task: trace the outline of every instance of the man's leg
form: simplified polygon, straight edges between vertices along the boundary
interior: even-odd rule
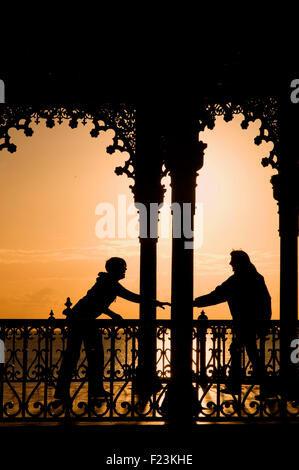
[[[88,365],[88,371],[89,393],[90,396],[95,397],[105,396],[106,394],[103,385],[104,361],[104,354],[103,349],[102,336],[101,332],[96,325],[92,323],[86,327],[84,334],[84,343]]]
[[[76,326],[71,325],[68,330],[67,345],[66,349],[63,354],[62,362],[58,377],[55,393],[54,397],[60,399],[68,399],[70,386],[73,374],[79,358],[82,341],[82,334],[80,329],[77,324]]]

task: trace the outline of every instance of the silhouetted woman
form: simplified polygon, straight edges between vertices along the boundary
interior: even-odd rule
[[[263,321],[271,319],[271,298],[262,275],[258,273],[255,267],[251,262],[247,253],[241,250],[235,250],[230,253],[231,257],[230,264],[234,273],[225,281],[209,294],[198,297],[194,300],[194,306],[199,307],[203,307],[218,304],[227,301],[229,306],[234,324],[233,329],[235,334],[230,347],[231,357],[230,384],[228,388],[221,391],[229,393],[237,393],[240,382],[240,355],[242,346],[245,346],[249,358],[252,364],[255,376],[260,380],[263,378],[264,370],[264,366],[258,352],[256,341],[257,335],[262,336],[264,325]]]

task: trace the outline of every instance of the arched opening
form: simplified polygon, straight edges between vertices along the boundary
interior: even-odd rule
[[[134,202],[127,178],[117,176],[114,172],[115,167],[122,164],[128,154],[117,151],[112,156],[107,154],[106,147],[111,145],[114,131],[110,130],[102,133],[95,140],[90,137],[91,123],[78,127],[75,131],[70,128],[67,120],[49,130],[43,121],[38,124],[32,124],[33,136],[28,139],[21,132],[11,129],[9,133],[17,147],[17,153],[11,155],[6,149],[2,149],[0,162],[1,206],[1,290],[0,299],[2,316],[14,318],[47,318],[52,308],[57,318],[63,318],[61,314],[67,295],[75,304],[92,285],[99,271],[104,269],[105,260],[111,256],[124,256],[128,263],[128,273],[125,284],[128,288],[137,291],[139,274],[139,239],[127,236],[118,238],[118,196],[122,196],[128,209]],[[100,218],[99,209],[100,204],[106,204],[115,209],[115,218],[109,222],[115,224],[116,238],[103,238],[95,229]],[[119,313],[126,312],[129,317],[138,317],[138,305],[124,300],[117,300],[112,307]],[[134,219],[132,212],[128,220]]]
[[[195,252],[195,296],[210,292],[232,274],[229,254],[232,249],[242,249],[248,253],[253,263],[264,277],[272,298],[273,319],[279,319],[279,241],[277,203],[273,198],[273,192],[270,180],[274,170],[268,167],[262,168],[261,159],[269,153],[274,145],[270,142],[255,146],[254,139],[259,133],[260,119],[250,123],[247,130],[241,129],[242,115],[236,115],[231,122],[225,122],[222,116],[217,116],[214,130],[206,130],[200,133],[200,139],[208,144],[205,154],[204,167],[200,170],[197,182],[197,200],[203,210],[202,244]],[[209,318],[229,319],[230,315],[227,303],[206,308]]]
[[[113,170],[127,158],[124,153],[117,152],[111,157],[106,154],[106,148],[115,134],[111,129],[96,139],[90,139],[91,123],[72,131],[66,121],[49,131],[42,120],[38,126],[34,125],[35,136],[28,139],[15,130],[10,131],[11,139],[17,144],[18,154],[12,157],[3,149],[1,162],[2,214],[1,254],[2,258],[2,312],[14,316],[38,315],[47,316],[50,307],[59,316],[66,296],[70,296],[74,302],[84,294],[104,264],[106,258],[116,254],[127,257],[129,268],[126,284],[132,290],[139,290],[139,246],[137,236],[136,210],[132,208],[133,200],[128,178],[116,176]],[[238,114],[231,122],[225,122],[221,116],[217,117],[215,128],[200,133],[200,139],[208,143],[204,164],[198,175],[197,199],[200,215],[195,231],[198,241],[195,252],[194,287],[195,295],[211,290],[232,272],[227,262],[231,248],[242,248],[248,251],[260,271],[264,275],[272,297],[273,318],[279,318],[279,248],[277,207],[269,182],[273,169],[261,167],[260,160],[271,148],[271,142],[257,147],[254,143],[261,121],[251,122],[247,131],[241,129],[242,115]],[[170,275],[171,253],[170,239],[160,238],[158,245],[157,298],[170,299]],[[104,202],[113,206],[115,235],[100,237],[95,225],[103,213],[99,208]],[[138,306],[119,299],[113,307],[130,318],[138,318]],[[209,318],[230,318],[227,306],[223,304],[208,308]],[[126,228],[135,226],[136,237],[122,232],[119,227],[124,209]],[[170,204],[169,176],[163,181],[166,185],[165,204]],[[169,311],[157,311],[158,318],[169,318]]]
[[[99,204],[111,204],[114,208],[114,215],[118,220],[120,215],[117,197],[121,195],[127,197],[127,203],[133,202],[126,178],[118,178],[112,170],[123,161],[123,155],[116,155],[109,163],[109,174],[114,177],[114,181],[104,177],[103,167],[104,159],[94,165],[88,165],[89,158],[96,160],[98,153],[85,145],[79,152],[82,141],[78,142],[78,148],[69,150],[49,139],[44,147],[45,153],[52,145],[54,166],[43,166],[37,158],[34,164],[19,169],[18,178],[13,189],[9,194],[9,177],[5,182],[5,172],[2,181],[2,187],[7,188],[11,201],[18,192],[19,223],[18,229],[6,235],[6,242],[10,244],[18,230],[25,237],[20,249],[3,248],[2,256],[8,256],[5,264],[25,264],[29,256],[37,256],[49,273],[51,261],[68,263],[68,275],[79,272],[84,274],[85,287],[79,292],[75,277],[62,277],[57,264],[52,268],[53,278],[38,278],[39,281],[57,281],[60,288],[67,280],[70,290],[74,289],[74,299],[71,291],[61,294],[59,312],[67,294],[75,301],[83,295],[93,282],[98,270],[98,261],[103,264],[108,255],[122,255],[136,267],[136,277],[127,277],[132,283],[131,290],[138,290],[138,280],[139,244],[137,236],[129,242],[117,233],[101,241],[100,245],[84,244],[86,240],[90,241],[91,225],[94,238]],[[239,116],[228,124],[218,117],[215,129],[201,134],[200,138],[209,144],[205,157],[205,164],[198,177],[198,200],[203,210],[202,243],[195,252],[195,295],[201,295],[205,281],[209,291],[231,273],[227,263],[229,251],[233,248],[242,248],[249,252],[254,263],[265,277],[273,299],[273,292],[266,277],[276,273],[274,264],[275,252],[268,249],[275,246],[275,237],[269,241],[265,227],[271,228],[271,238],[274,230],[278,241],[278,234],[273,221],[277,216],[276,202],[272,199],[272,189],[269,181],[272,171],[267,179],[259,163],[266,147],[260,147],[257,155],[254,140],[259,126],[258,122],[251,124],[247,132],[240,130],[240,120]],[[53,299],[54,293],[46,288],[26,298],[33,306],[35,301]],[[158,269],[158,298],[164,288],[163,300],[169,299],[161,274],[166,280],[165,269]],[[37,243],[36,232],[48,237],[47,242],[51,248],[46,252]],[[230,318],[227,310],[218,310],[213,306],[209,318]],[[85,203],[92,194],[98,200],[92,199],[93,223],[90,218],[91,210],[86,211]],[[170,265],[169,244],[164,252],[161,244],[160,257]],[[50,245],[54,239],[72,241],[70,247]],[[31,201],[34,205],[25,207],[26,198],[32,188]],[[73,191],[75,183],[69,178],[78,179],[77,172],[82,180],[76,182],[80,192]],[[240,135],[246,134],[246,143],[236,145]],[[36,212],[42,217],[41,228],[37,228]],[[88,277],[92,259],[95,277]],[[98,199],[98,188],[102,186],[104,196]],[[28,273],[19,280],[20,284],[29,277]],[[120,313],[124,314],[125,306],[120,305]],[[67,235],[61,231],[61,227],[67,227]],[[88,232],[81,232],[81,227],[88,227]],[[55,154],[58,146],[63,155]],[[27,188],[23,186],[24,174],[26,178]],[[206,224],[205,213],[211,217]],[[52,301],[45,314],[54,306]],[[108,131],[106,135],[108,141],[112,136]],[[262,177],[256,179],[257,170]],[[70,165],[66,168],[63,164],[68,161]],[[260,197],[264,190],[267,197]],[[132,211],[131,215],[136,218],[136,212]],[[276,301],[275,318],[278,312]],[[5,210],[8,221],[9,210]],[[71,208],[73,216],[68,217]],[[196,276],[202,276],[197,283]],[[272,208],[265,211],[263,206]],[[102,142],[105,149],[108,144]],[[35,249],[30,243],[35,242]],[[69,167],[73,173],[70,177]],[[198,285],[201,291],[196,292]],[[99,146],[100,139],[95,142]],[[258,226],[253,230],[252,225]]]
[[[205,154],[203,168],[198,172],[196,193],[197,211],[195,218],[194,283],[194,297],[210,292],[232,274],[229,264],[231,250],[241,248],[248,252],[253,262],[264,277],[269,289],[272,300],[273,319],[279,319],[279,280],[280,260],[277,203],[274,199],[270,179],[273,174],[273,169],[269,167],[263,168],[261,164],[262,158],[269,153],[273,146],[271,142],[263,143],[258,147],[254,142],[255,137],[259,134],[260,120],[250,123],[246,131],[239,126],[244,118],[240,113],[229,122],[225,122],[222,116],[217,116],[214,129],[200,132],[199,139],[208,144]],[[171,248],[171,241],[160,237],[158,245],[158,297],[170,298]],[[204,308],[210,319],[230,319],[231,317],[227,303]],[[166,207],[171,202],[170,178],[166,177],[163,181],[167,189],[165,196]],[[194,313],[195,319],[200,312],[196,309]],[[164,218],[167,213],[167,207],[165,211]],[[165,316],[164,312],[159,314]]]

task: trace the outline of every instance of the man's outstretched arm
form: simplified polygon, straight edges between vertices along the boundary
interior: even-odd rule
[[[120,315],[114,312],[108,308],[107,308],[102,312],[105,314],[109,316],[113,320],[120,320],[124,318]]]
[[[172,305],[168,302],[161,302],[155,299],[150,299],[144,298],[140,295],[132,292],[119,284],[118,295],[119,296],[125,299],[133,302],[138,303],[142,302],[143,300],[146,302],[152,302],[157,306],[163,308],[164,308],[164,305]]]

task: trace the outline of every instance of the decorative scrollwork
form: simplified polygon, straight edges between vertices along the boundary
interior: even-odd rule
[[[136,154],[136,112],[133,106],[127,105],[115,105],[53,106],[43,107],[36,105],[4,105],[2,109],[2,113],[0,117],[0,150],[5,148],[12,153],[16,152],[16,145],[12,142],[8,131],[13,128],[23,131],[28,137],[33,135],[33,129],[29,126],[33,123],[37,124],[44,118],[47,128],[53,128],[56,123],[60,124],[67,119],[71,128],[75,130],[80,122],[83,126],[92,121],[93,127],[89,134],[95,138],[103,131],[110,129],[114,130],[113,144],[107,147],[107,153],[112,154],[116,151],[127,152],[129,157],[122,166],[116,167],[115,172],[118,176],[124,174],[135,180],[135,184],[130,186],[137,201],[141,200],[144,188],[147,184],[146,180],[139,182],[140,178],[136,178],[136,170],[140,158]],[[240,102],[233,102],[204,104],[198,108],[198,131],[203,131],[206,127],[213,130],[216,116],[223,115],[226,122],[231,121],[236,114],[243,114],[244,118],[241,124],[242,129],[246,129],[249,123],[260,118],[261,122],[259,134],[255,139],[255,144],[260,145],[262,141],[267,142],[273,142],[273,147],[268,156],[264,157],[261,162],[263,166],[271,165],[275,169],[279,170],[279,157],[278,153],[279,135],[278,103],[275,98],[270,97],[266,99],[256,98]],[[165,167],[165,155],[163,158],[163,136],[161,136],[161,148],[157,150],[161,156],[153,177],[157,182],[155,188],[150,180],[147,190],[152,200],[158,200],[162,203],[165,188],[160,182],[170,169]],[[201,154],[204,149],[197,149],[197,153]],[[195,161],[202,161],[199,157]]]
[[[134,381],[136,369],[138,365],[138,320],[123,321],[118,325],[108,320],[99,320],[97,324],[102,333],[104,352],[104,386],[108,396],[92,402],[88,394],[88,366],[83,345],[72,381],[70,391],[72,402],[67,405],[54,406],[54,390],[62,355],[66,346],[68,331],[67,323],[62,319],[51,322],[35,320],[28,321],[0,320],[1,331],[5,341],[7,362],[1,370],[0,391],[0,420],[36,420],[51,419],[59,421],[68,418],[79,420],[119,421],[126,420],[145,421],[149,420],[164,421],[166,412],[163,403],[171,377],[170,370],[171,350],[170,345],[171,323],[167,321],[157,321],[156,336],[156,370],[162,387],[145,400],[137,394]],[[195,320],[193,327],[193,385],[197,394],[196,421],[227,420],[279,419],[283,416],[288,416],[292,419],[299,419],[298,401],[294,399],[283,402],[279,395],[269,399],[258,398],[260,388],[251,373],[250,361],[243,350],[241,357],[243,373],[240,394],[231,396],[221,390],[227,384],[231,361],[229,348],[233,337],[233,321],[218,321],[206,320],[204,324]],[[269,331],[259,347],[263,353],[265,368],[269,380],[275,380],[279,372],[279,322],[271,321],[269,327]],[[183,401],[179,406],[184,407]]]
[[[85,105],[84,107],[74,106],[56,106],[44,107],[36,105],[4,105],[0,117],[0,150],[5,148],[11,153],[16,152],[16,145],[10,141],[9,130],[13,128],[19,130],[23,130],[24,134],[29,137],[33,135],[33,130],[29,125],[33,123],[37,124],[43,119],[45,119],[47,128],[53,128],[56,122],[60,125],[64,120],[69,120],[69,126],[73,129],[77,128],[78,124],[86,125],[88,121],[91,121],[94,127],[90,132],[91,137],[97,137],[103,131],[110,129],[114,130],[115,134],[112,145],[108,146],[107,151],[110,155],[117,150],[123,152],[127,152],[132,156],[135,152],[135,109],[127,105],[120,105],[116,106],[104,105],[99,106]]]
[[[222,115],[227,123],[232,120],[234,115],[241,114],[245,117],[241,123],[241,129],[247,129],[250,122],[253,122],[258,119],[262,122],[259,130],[259,134],[254,141],[257,146],[264,142],[273,142],[273,147],[268,156],[264,157],[261,162],[264,167],[269,165],[274,169],[279,169],[279,111],[278,100],[272,96],[268,98],[256,98],[247,100],[240,102],[217,103],[204,105],[199,112],[199,131],[203,131],[206,127],[209,129],[213,129],[215,125],[215,118]]]

